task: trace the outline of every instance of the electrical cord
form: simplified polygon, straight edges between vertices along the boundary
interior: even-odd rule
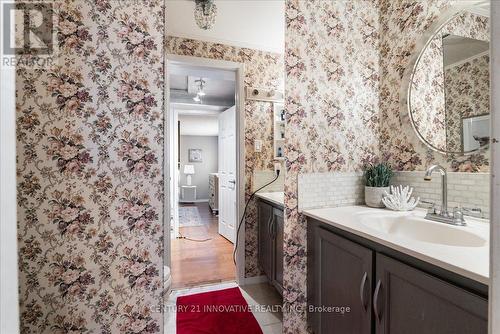
[[[184,236],[179,232],[179,237],[176,238],[179,239],[183,239],[196,242],[205,242],[211,240],[212,240],[212,238],[202,239],[195,239]]]
[[[233,253],[233,262],[236,267],[236,258],[235,258],[238,246],[239,233],[244,219],[245,219],[247,209],[249,204],[253,198],[256,193],[269,185],[273,183],[279,178],[280,170],[276,170],[276,177],[271,181],[258,189],[252,193],[246,203],[243,214],[238,226],[237,231],[236,237],[235,246]]]

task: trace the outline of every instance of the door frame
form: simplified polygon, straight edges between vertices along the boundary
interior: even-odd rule
[[[173,151],[169,151],[170,156],[167,159],[173,158],[174,164],[169,166],[168,174],[173,170],[176,175],[169,174],[169,188],[168,194],[174,196],[169,198],[173,198],[176,203],[169,202],[174,211],[170,216],[170,223],[174,222],[173,230],[174,236],[179,237],[179,219],[178,215],[179,211],[179,204],[178,202],[180,198],[179,193],[180,189],[179,184],[179,175],[178,171],[181,165],[178,163],[180,154],[178,146],[179,136],[178,120],[178,108],[172,107],[168,103],[168,115],[171,117],[168,131],[172,133],[168,133],[169,137],[167,143]],[[169,189],[171,185],[174,189]],[[175,215],[178,217],[171,217]]]
[[[236,154],[237,158],[236,165],[236,189],[237,193],[236,218],[236,228],[237,230],[245,203],[245,141],[244,137],[245,121],[245,107],[244,80],[245,66],[243,63],[190,56],[184,56],[167,53],[165,57],[164,76],[164,102],[165,100],[164,113],[168,110],[170,104],[168,68],[170,64],[180,64],[194,66],[214,68],[234,71],[236,80],[235,95],[236,121]],[[171,262],[170,220],[171,214],[170,209],[172,200],[169,195],[169,191],[164,191],[165,195],[163,210],[164,218],[164,265],[170,266]],[[239,233],[237,236],[239,246],[236,253],[236,282],[240,285],[244,285],[245,281],[245,221],[244,219]],[[164,167],[164,189],[169,189],[170,169],[170,135],[164,136]],[[170,128],[170,124],[173,120],[169,111],[164,119],[164,128],[166,132]]]
[[[490,95],[491,103],[490,107],[491,121],[491,136],[492,140],[490,144],[491,149],[490,196],[490,272],[489,299],[489,334],[500,333],[500,208],[496,205],[500,199],[500,137],[500,99],[498,94],[491,94],[491,92],[497,91],[500,86],[500,44],[497,38],[492,38],[500,32],[500,3],[496,1],[491,1],[490,30],[490,54],[491,58],[490,63]]]

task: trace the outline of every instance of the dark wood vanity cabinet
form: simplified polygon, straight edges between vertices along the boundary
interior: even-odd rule
[[[371,308],[372,273],[373,251],[338,236],[318,226],[314,231],[314,240],[313,249],[307,262],[313,264],[313,279],[310,286],[310,290],[314,297],[309,307],[311,318],[310,324],[315,333],[348,333],[371,334],[371,319],[372,315]]]
[[[387,255],[372,242],[360,243],[358,237],[351,240],[328,229],[325,224],[313,221],[308,223],[308,323],[314,334],[371,334],[487,334],[487,325],[488,303],[487,298],[472,292]],[[349,312],[343,313],[334,307],[349,307]]]
[[[258,201],[258,261],[260,266],[268,278],[269,282],[282,294],[283,290],[283,242],[284,224],[283,209],[278,207],[273,206],[266,202],[262,201]]]
[[[376,275],[377,279],[373,305],[374,311],[376,334],[397,334],[401,333],[410,334],[432,333],[441,334],[479,334],[488,332],[488,301],[476,295],[393,259],[377,253],[376,268]]]
[[[273,253],[273,278],[272,282],[275,287],[282,296],[283,290],[283,271],[284,253],[283,249],[284,241],[284,214],[283,210],[274,207],[273,212],[274,217],[273,234],[274,238]]]
[[[263,202],[259,202],[258,205],[258,261],[261,268],[268,277],[270,276],[272,265],[272,243],[271,229],[273,217],[273,207],[268,204]]]

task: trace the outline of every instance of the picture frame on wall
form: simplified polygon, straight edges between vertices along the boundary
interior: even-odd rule
[[[202,149],[188,149],[188,158],[189,162],[203,162],[202,155]]]

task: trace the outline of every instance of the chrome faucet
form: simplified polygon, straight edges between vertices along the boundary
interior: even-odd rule
[[[442,177],[442,199],[441,212],[446,213],[448,213],[447,189],[447,173],[445,168],[439,165],[433,165],[427,169],[424,179],[426,181],[431,181],[432,179],[432,173],[436,170],[437,170],[441,173]]]
[[[462,212],[459,210],[454,210],[452,214],[448,210],[448,201],[447,197],[448,193],[447,188],[447,173],[445,168],[439,165],[433,165],[428,168],[425,174],[424,181],[432,181],[432,173],[436,170],[440,172],[442,177],[442,205],[438,213],[433,205],[428,211],[425,218],[430,220],[456,225],[462,226],[466,225],[463,216]]]

